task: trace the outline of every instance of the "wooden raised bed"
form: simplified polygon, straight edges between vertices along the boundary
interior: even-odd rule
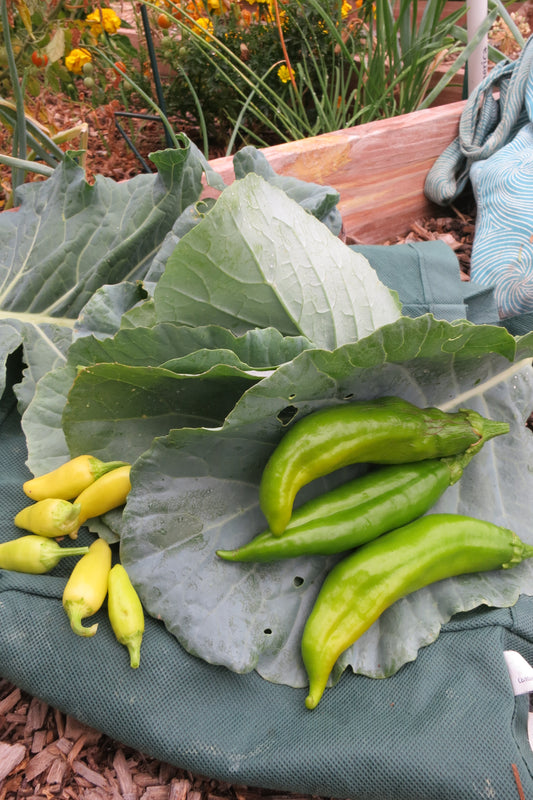
[[[459,122],[465,101],[459,102],[419,111],[386,120],[377,121],[299,141],[274,146],[262,150],[275,172],[334,187],[341,194],[338,207],[343,219],[345,234],[364,244],[379,244],[408,232],[410,224],[418,218],[434,214],[437,208],[425,198],[423,190],[426,176],[436,159],[457,135]],[[230,184],[234,179],[232,157],[213,159],[210,164]]]

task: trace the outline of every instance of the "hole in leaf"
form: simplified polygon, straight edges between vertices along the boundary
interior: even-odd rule
[[[269,635],[273,634],[272,633],[272,629],[270,628],[265,628],[264,630],[264,634]]]
[[[295,587],[299,587],[300,586],[304,583],[304,579],[300,576],[295,576],[293,580],[293,583]]]
[[[277,416],[277,418],[284,426],[289,424],[297,413],[298,411],[297,407],[290,405],[281,410]]]

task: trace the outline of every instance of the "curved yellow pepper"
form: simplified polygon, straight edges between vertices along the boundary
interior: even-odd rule
[[[80,636],[89,637],[96,633],[98,622],[89,627],[82,626],[82,620],[96,613],[104,603],[107,593],[109,573],[111,569],[111,548],[105,540],[98,538],[90,545],[89,550],[77,563],[71,573],[64,590],[62,600],[63,606],[70,621],[72,630]]]

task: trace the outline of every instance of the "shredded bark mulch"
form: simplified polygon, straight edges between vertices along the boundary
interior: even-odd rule
[[[0,679],[0,800],[140,800],[312,800],[309,796],[266,791],[260,788],[241,787],[202,777],[149,757],[112,739],[22,691],[7,681]]]

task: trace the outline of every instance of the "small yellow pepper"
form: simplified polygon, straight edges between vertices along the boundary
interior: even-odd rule
[[[108,613],[111,625],[117,641],[127,647],[130,657],[130,664],[132,668],[138,668],[140,661],[140,650],[144,629],[144,614],[142,604],[125,568],[120,564],[116,564],[110,571],[108,581]]]
[[[55,541],[47,537],[34,534],[29,534],[0,544],[0,569],[31,574],[44,574],[53,569],[63,557],[87,554],[90,548],[86,547],[63,548]]]
[[[80,505],[79,524],[81,525],[88,519],[99,516],[124,504],[131,487],[130,477],[131,465],[126,464],[107,473],[83,490],[76,498],[75,503]]]
[[[104,462],[90,455],[80,455],[63,464],[55,470],[29,480],[23,484],[23,490],[28,497],[37,501],[49,498],[58,498],[68,500],[72,500],[88,486],[105,474],[120,466],[124,465],[124,461],[116,461]]]
[[[111,567],[111,548],[105,540],[98,538],[90,545],[89,550],[75,565],[64,589],[62,601],[73,631],[80,636],[89,637],[96,633],[98,622],[89,627],[82,626],[82,620],[96,613],[104,603],[107,594],[108,578]]]
[[[51,538],[55,538],[63,536],[73,536],[79,528],[78,516],[81,508],[79,504],[57,498],[47,498],[25,507],[15,515],[14,522],[16,526],[36,534]]]

